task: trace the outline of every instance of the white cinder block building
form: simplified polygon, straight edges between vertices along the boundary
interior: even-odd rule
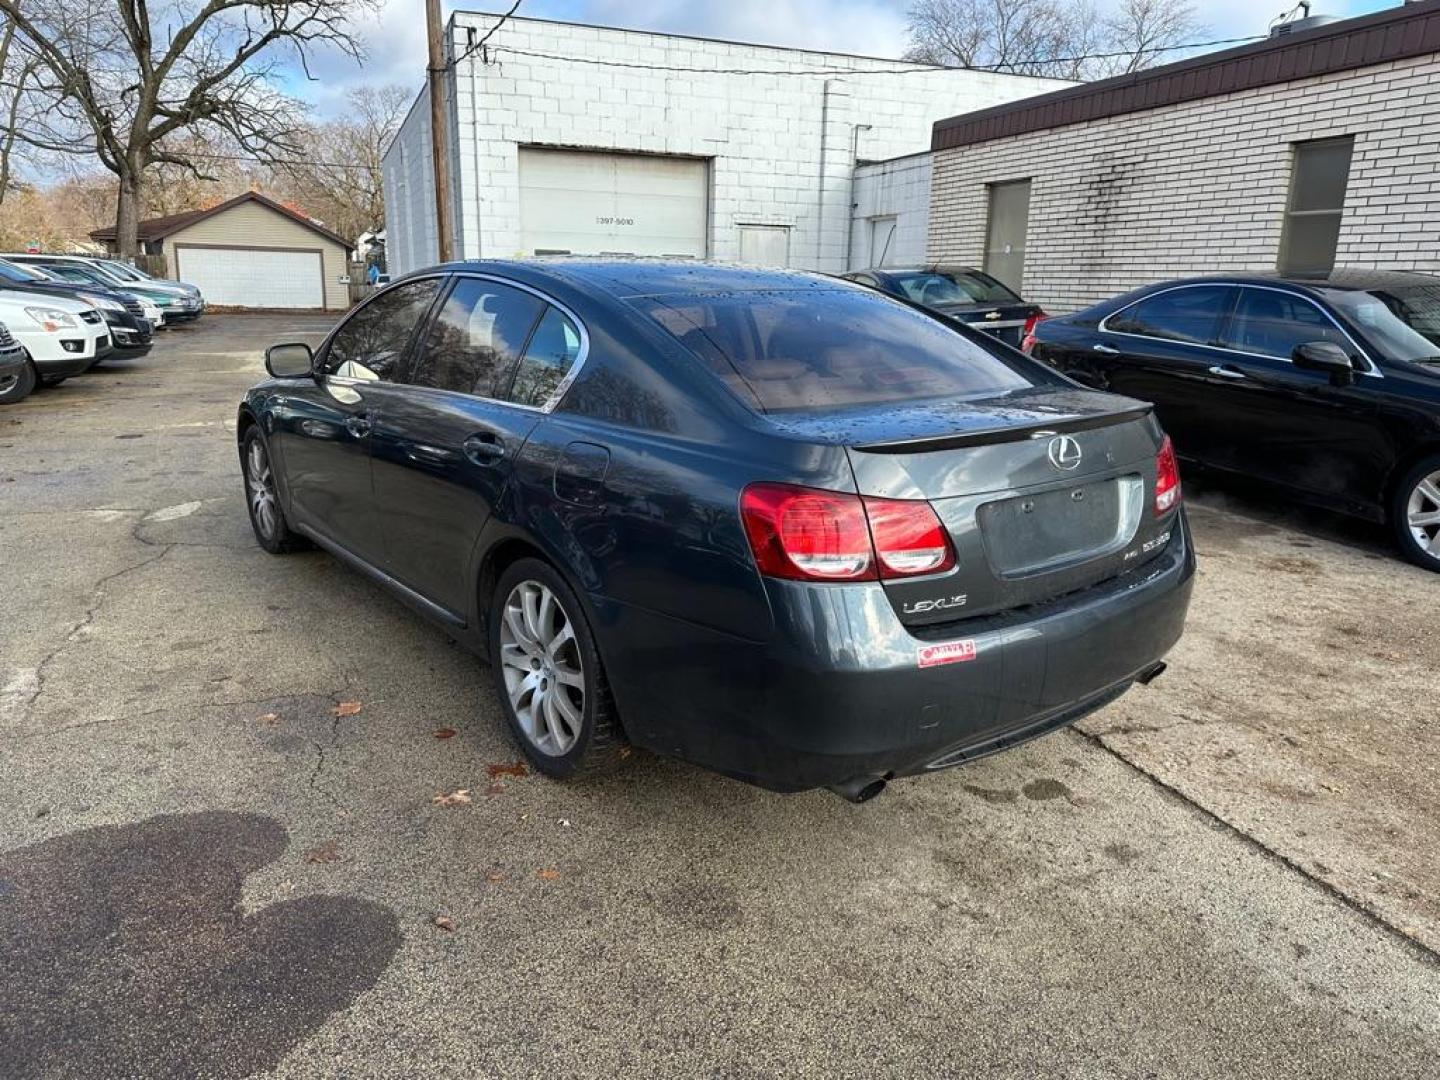
[[[859,163],[856,167],[849,257],[846,268],[915,266],[924,262],[927,248],[933,161],[933,153],[926,151],[888,160]]]
[[[894,61],[511,17],[481,46],[497,17],[457,11],[446,29],[446,49],[454,62],[447,75],[445,109],[451,131],[451,197],[457,257],[510,257],[550,252],[676,255],[840,271],[847,267],[857,159],[889,158],[926,149],[935,119],[1067,86],[1055,80],[971,71],[936,70]],[[435,261],[438,251],[431,177],[428,95],[422,92],[384,158],[389,263],[400,274]]]
[[[1299,31],[1262,42],[939,122],[935,125],[928,249],[930,259],[983,266],[1047,309],[1063,313],[1154,280],[1212,272],[1327,270],[1331,265],[1440,272],[1440,3],[1428,0],[1368,16]]]

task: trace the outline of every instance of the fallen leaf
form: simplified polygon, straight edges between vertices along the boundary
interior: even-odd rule
[[[433,732],[435,738],[441,740],[446,740],[454,737],[457,733],[455,729],[446,727],[439,729]]]
[[[472,800],[469,789],[459,789],[450,793],[439,793],[431,799],[433,803],[443,806],[470,804]]]
[[[257,717],[257,722],[267,726],[275,726],[279,721],[279,716],[275,713],[267,713]]]
[[[319,864],[327,864],[336,862],[341,859],[338,849],[338,840],[331,839],[305,852],[304,856],[305,862]]]
[[[508,763],[491,764],[487,766],[488,775],[493,779],[504,776],[515,777],[524,777],[529,773],[524,761],[516,761]]]
[[[485,794],[487,797],[492,798],[504,792],[506,787],[503,782],[496,781],[488,784]]]
[[[331,710],[334,717],[348,717],[356,715],[360,713],[362,709],[362,703],[358,702],[340,702]]]
[[[571,822],[569,819],[565,819],[561,818],[563,819],[559,819],[559,824],[563,827],[567,828],[571,827]]]
[[[447,916],[442,914],[435,917],[432,923],[439,929],[449,932],[453,932],[455,928],[452,920]]]
[[[555,869],[542,869],[537,872],[537,877],[541,880],[549,881],[558,879],[561,873]]]
[[[497,869],[493,869],[486,873],[486,882],[493,884],[498,884],[506,881],[506,876],[504,872]]]

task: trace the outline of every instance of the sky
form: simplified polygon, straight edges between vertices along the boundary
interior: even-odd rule
[[[897,58],[906,47],[904,0],[637,0],[525,0],[516,14],[588,23]],[[320,56],[312,67],[320,81],[291,83],[289,90],[310,102],[321,115],[333,115],[341,109],[345,90],[352,85],[397,83],[418,90],[423,80],[426,56],[423,0],[379,0],[378,12],[358,25],[369,53],[361,66],[341,56]],[[1194,4],[1208,28],[1207,40],[1263,34],[1287,0],[1203,0]],[[1400,0],[1314,0],[1313,12],[1350,17],[1396,5]],[[509,4],[442,0],[442,10],[503,11]]]

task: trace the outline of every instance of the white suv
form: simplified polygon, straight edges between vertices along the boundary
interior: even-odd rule
[[[51,385],[87,370],[97,361],[114,350],[108,326],[101,312],[88,303],[48,294],[13,291],[0,292],[0,320],[28,355],[32,378]]]

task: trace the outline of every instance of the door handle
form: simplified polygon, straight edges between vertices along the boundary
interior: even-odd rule
[[[1245,374],[1237,369],[1228,365],[1216,365],[1210,367],[1208,370],[1210,374],[1223,378],[1233,380],[1243,380],[1247,378]]]
[[[1092,351],[1106,355],[1114,356],[1120,354],[1120,350],[1101,343],[1096,343],[1092,345]]]
[[[369,413],[363,413],[348,417],[344,422],[347,430],[353,437],[360,438],[368,436],[372,430],[373,422]]]
[[[487,434],[485,435],[474,435],[466,439],[462,445],[466,457],[475,464],[482,467],[492,465],[505,458],[506,450],[504,444],[497,436]]]

